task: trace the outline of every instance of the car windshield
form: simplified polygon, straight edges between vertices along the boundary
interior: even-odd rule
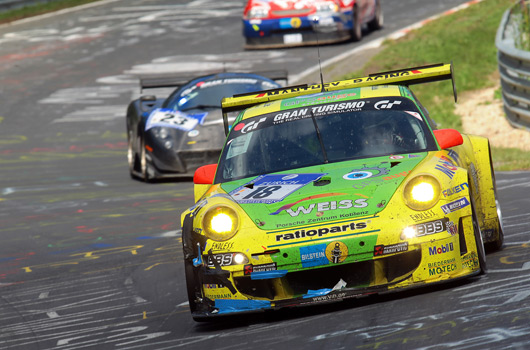
[[[253,176],[320,164],[372,157],[420,152],[436,149],[435,141],[422,116],[413,102],[405,98],[394,98],[387,100],[378,98],[341,102],[291,109],[275,113],[267,114],[244,120],[234,125],[230,133],[220,159],[216,182],[223,182]]]
[[[168,99],[168,105],[163,107],[175,110],[185,111],[194,109],[221,108],[221,102],[222,98],[239,94],[257,91],[273,89],[281,86],[271,80],[261,78],[258,76],[246,76],[236,77],[232,76],[230,77],[220,77],[205,79],[198,79],[194,81],[187,86],[177,90],[175,94]]]

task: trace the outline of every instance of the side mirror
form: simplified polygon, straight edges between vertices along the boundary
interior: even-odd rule
[[[438,130],[434,130],[434,134],[439,145],[441,149],[445,149],[457,146],[463,144],[463,138],[461,134],[457,130],[453,129],[442,129]]]
[[[206,193],[213,183],[215,175],[217,168],[217,164],[208,164],[210,165],[201,166],[195,171],[193,180],[194,184],[194,198],[196,202]]]
[[[195,171],[193,180],[195,185],[196,184],[213,184],[214,179],[217,168],[217,164],[208,164],[210,165],[205,165],[200,167]]]

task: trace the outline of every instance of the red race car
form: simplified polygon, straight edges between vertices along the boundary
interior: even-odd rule
[[[248,0],[243,16],[243,33],[246,39],[246,48],[271,48],[287,46],[298,46],[309,45],[318,43],[323,44],[344,41],[351,39],[355,41],[361,40],[363,26],[366,24],[370,30],[380,29],[383,25],[383,13],[381,7],[381,0]]]

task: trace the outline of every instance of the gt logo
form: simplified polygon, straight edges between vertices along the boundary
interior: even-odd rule
[[[376,103],[375,102],[374,108],[378,110],[383,109],[390,109],[395,105],[400,105],[401,103],[401,101],[397,101],[391,102],[388,100],[383,100]]]
[[[265,116],[258,121],[253,121],[247,124],[241,123],[240,123],[234,127],[235,132],[236,131],[240,131],[239,130],[244,134],[253,130],[257,128],[260,123],[264,122],[267,118]]]

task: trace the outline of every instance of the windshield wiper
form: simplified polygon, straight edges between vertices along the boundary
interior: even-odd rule
[[[219,105],[214,105],[200,104],[195,106],[181,109],[178,110],[182,111],[186,111],[194,109],[209,109],[207,108],[214,109],[219,109],[222,107]]]

